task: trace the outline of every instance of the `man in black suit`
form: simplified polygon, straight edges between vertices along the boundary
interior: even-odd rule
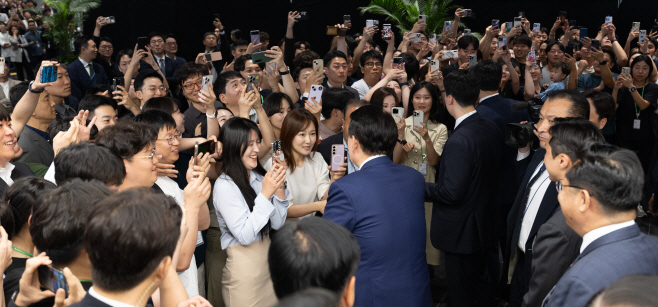
[[[530,146],[519,149],[517,170],[526,169],[513,205],[507,219],[507,240],[505,254],[506,269],[502,272],[511,275],[509,302],[511,306],[520,306],[524,295],[528,289],[532,259],[533,245],[538,229],[551,217],[558,207],[557,194],[554,183],[549,180],[549,175],[544,164],[545,148],[550,136],[548,131],[556,118],[563,118],[572,117],[589,119],[589,104],[585,96],[574,90],[561,90],[551,93],[542,107],[534,132],[537,136],[541,147],[530,157]]]
[[[344,128],[342,132],[333,135],[327,138],[322,140],[318,146],[318,150],[328,165],[331,165],[331,151],[332,145],[345,145],[345,155],[348,166],[346,173],[346,175],[359,169],[349,160],[348,148],[347,144],[349,125],[351,120],[350,115],[357,109],[366,104],[361,100],[352,99],[347,102],[345,107],[343,123]]]
[[[153,54],[153,58],[156,64],[164,75],[171,89],[177,86],[176,73],[180,66],[179,67],[180,62],[176,62],[165,56],[165,38],[164,34],[157,32],[151,32],[148,37],[150,51]],[[141,60],[139,73],[153,69],[152,66],[146,62]]]
[[[529,291],[524,295],[522,306],[540,306],[542,301],[579,254],[582,238],[567,225],[564,214],[559,207],[550,219],[539,228],[534,244],[531,270],[529,274]],[[595,145],[603,145],[605,141],[599,129],[590,121],[583,119],[565,119],[557,118],[553,126],[549,129],[550,139],[545,148],[546,152],[544,159],[550,181],[556,182],[565,177],[567,172],[581,157],[589,148]]]
[[[335,50],[327,53],[323,58],[324,66],[324,72],[327,77],[323,84],[326,88],[335,88],[333,87],[343,88],[349,91],[353,95],[355,99],[360,99],[358,91],[350,86],[346,85],[348,69],[347,64],[347,56],[341,51]]]
[[[492,281],[488,274],[488,257],[496,241],[495,229],[496,223],[491,217],[497,215],[497,208],[490,203],[497,194],[497,188],[493,183],[499,180],[499,167],[502,154],[502,134],[493,122],[481,116],[474,110],[479,94],[479,81],[473,74],[463,71],[456,71],[445,77],[444,84],[446,92],[446,109],[456,120],[454,132],[447,142],[442,156],[436,183],[426,183],[425,193],[426,198],[434,202],[430,235],[433,246],[445,252],[445,262],[449,302],[450,306],[488,306],[493,304]]]

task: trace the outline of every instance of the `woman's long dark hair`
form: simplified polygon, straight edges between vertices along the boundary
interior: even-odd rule
[[[440,101],[440,97],[439,92],[436,87],[431,83],[427,81],[420,81],[414,85],[411,89],[409,96],[408,113],[410,116],[413,115],[414,110],[413,101],[413,97],[419,90],[423,88],[427,89],[432,99],[432,104],[429,116],[429,120],[433,121],[437,123],[441,123],[440,120],[443,106]]]
[[[223,162],[220,174],[225,174],[232,179],[239,189],[249,209],[252,213],[255,204],[255,200],[257,193],[250,185],[249,172],[243,163],[242,158],[248,146],[251,133],[252,130],[257,134],[259,139],[262,139],[262,135],[256,124],[250,120],[239,117],[234,117],[225,122],[220,132],[218,141],[222,143],[223,150],[222,151]],[[257,166],[253,171],[263,176],[267,173],[257,160]],[[270,226],[270,221],[260,232],[263,237],[269,232]]]

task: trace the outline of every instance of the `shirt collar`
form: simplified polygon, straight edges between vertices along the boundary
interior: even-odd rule
[[[580,250],[581,254],[586,248],[586,247],[596,240],[610,233],[615,231],[635,224],[634,220],[624,222],[605,226],[593,230],[587,233],[583,237],[582,244]]]
[[[101,295],[95,291],[93,286],[89,289],[88,294],[100,301],[110,306],[115,307],[135,307],[132,305],[128,304],[111,299],[105,297]]]
[[[263,177],[258,174],[257,174],[253,169],[249,171],[250,173],[250,185],[257,181],[262,182],[263,178]]]
[[[376,156],[372,156],[366,159],[359,167],[359,169],[362,169],[365,164],[370,161],[376,158],[383,157],[386,155],[374,155]]]
[[[334,88],[330,83],[328,79],[327,81],[327,86],[330,88]],[[345,88],[345,87],[344,83],[341,83],[341,88]]]
[[[91,63],[89,63],[85,61],[79,57],[80,58],[78,58],[86,69],[87,66]]]
[[[467,118],[476,113],[476,111],[474,110],[470,112],[463,115],[457,119],[456,119],[454,127],[456,129],[458,125],[462,122]]]
[[[167,58],[171,58],[169,59],[175,60],[176,58],[175,54],[173,58],[168,56],[168,55],[165,54],[166,59]]]
[[[159,60],[162,59],[164,60],[166,58],[164,57],[161,58],[154,54],[153,55],[153,56],[158,64],[159,64]]]
[[[480,99],[478,103],[480,103],[485,100],[492,97],[499,95],[499,93],[496,93],[485,97],[481,99]]]

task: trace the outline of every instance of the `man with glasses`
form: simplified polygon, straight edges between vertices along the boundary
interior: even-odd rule
[[[356,89],[359,94],[359,99],[363,99],[367,92],[375,85],[381,80],[382,73],[383,67],[383,57],[381,53],[375,50],[371,50],[362,54],[360,58],[361,67],[361,71],[363,74],[363,79],[356,82],[352,85],[352,88]]]
[[[96,21],[96,25],[93,34],[92,38],[98,47],[98,56],[94,61],[102,66],[106,73],[109,79],[116,77],[120,77],[124,76],[120,72],[118,66],[116,62],[112,57],[114,49],[112,40],[108,37],[101,37],[101,28],[106,25],[107,25],[109,21],[107,17],[99,16]]]
[[[529,283],[529,288],[523,299],[522,306],[540,306],[542,301],[579,254],[582,238],[567,225],[564,214],[558,206],[553,216],[540,227],[534,241],[533,256],[531,270],[528,275]],[[551,181],[556,183],[557,193],[561,188],[561,179],[565,178],[566,174],[574,165],[579,162],[583,153],[593,146],[604,144],[604,139],[598,128],[591,122],[585,119],[577,118],[571,118],[567,119],[557,118],[554,125],[549,129],[550,138],[545,148],[544,162]]]
[[[145,102],[154,97],[163,97],[167,95],[167,89],[164,85],[162,75],[158,72],[153,70],[149,70],[144,72],[140,72],[137,76],[134,81],[134,89],[136,97],[140,100],[140,109],[144,104]]]
[[[176,77],[175,77],[177,70],[181,67],[176,65],[176,64],[172,59],[165,56],[165,37],[162,33],[156,32],[151,32],[148,37],[150,51],[153,55],[156,64],[164,75],[166,79],[168,84],[176,84]],[[142,61],[140,69],[140,73],[147,70],[151,70],[151,65],[149,65],[144,61]]]
[[[517,172],[525,172],[518,192],[507,218],[507,232],[506,249],[504,249],[505,263],[509,270],[502,271],[511,275],[509,302],[511,306],[520,306],[524,295],[528,290],[533,254],[533,242],[538,230],[553,214],[558,206],[557,195],[554,185],[551,181],[544,162],[545,150],[546,145],[549,140],[549,129],[553,124],[555,118],[563,118],[572,117],[588,119],[590,110],[588,101],[582,94],[574,90],[562,90],[552,92],[542,107],[538,121],[535,125],[534,133],[539,139],[540,147],[531,158],[529,145],[519,150],[517,157]]]
[[[110,85],[110,83],[103,67],[99,64],[93,61],[97,56],[97,46],[93,39],[92,39],[87,36],[80,36],[74,40],[75,51],[79,58],[66,67],[71,80],[71,95],[79,101],[87,90],[95,85],[102,84]]]
[[[582,238],[582,243],[579,247],[579,255],[543,301],[542,307],[566,306],[583,307],[599,292],[624,276],[640,274],[645,275],[658,275],[658,238],[642,233],[634,220],[637,216],[636,209],[642,198],[645,177],[639,160],[636,154],[628,150],[612,146],[598,145],[592,147],[558,182],[558,199],[567,224]]]
[[[171,59],[174,61],[174,65],[175,67],[179,67],[185,64],[187,62],[184,58],[175,56],[178,50],[177,39],[172,35],[174,34],[168,34],[165,39],[165,53],[166,57]]]

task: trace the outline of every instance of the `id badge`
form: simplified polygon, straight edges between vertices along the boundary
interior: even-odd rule
[[[203,244],[204,242],[204,241],[202,237],[201,232],[198,232],[197,236],[197,240],[196,245],[197,247]]]
[[[419,165],[419,170],[423,175],[427,175],[427,162],[420,162]]]
[[[635,119],[633,125],[633,129],[637,129],[638,130],[640,129],[641,121],[640,119]]]

